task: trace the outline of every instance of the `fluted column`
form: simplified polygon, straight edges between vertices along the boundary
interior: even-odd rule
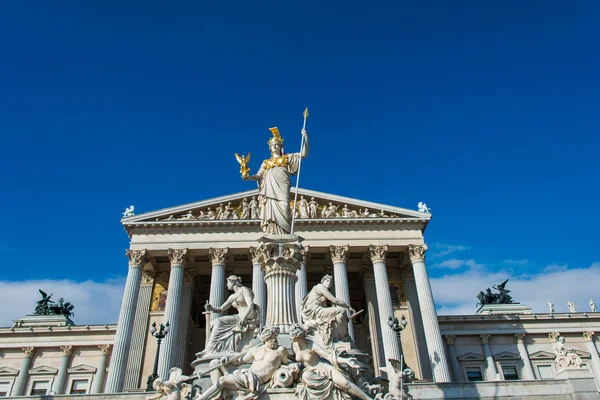
[[[147,263],[148,259],[146,250],[127,250],[126,254],[129,260],[129,269],[116,331],[113,354],[111,359],[105,393],[116,393],[122,391],[126,368],[127,358],[130,346],[135,315],[140,286],[140,282],[142,273],[142,267]]]
[[[111,346],[106,344],[104,345],[99,345],[98,347],[101,352],[98,362],[98,366],[94,377],[93,382],[90,393],[95,394],[102,393],[102,387],[104,382],[104,378],[106,369],[107,359],[110,352]]]
[[[35,352],[35,347],[23,347],[22,350],[25,355],[22,361],[20,369],[12,391],[12,396],[21,396],[25,394],[23,393],[28,376],[28,372],[31,366],[32,359]]]
[[[595,332],[591,331],[583,331],[583,337],[587,347],[591,355],[591,361],[593,372],[595,379],[597,387],[600,388],[600,357],[597,349],[594,343],[594,336]]]
[[[184,274],[184,281],[182,298],[181,302],[181,306],[179,310],[179,322],[177,330],[174,332],[177,337],[177,341],[178,345],[175,349],[175,353],[173,366],[183,369],[184,365],[189,332],[188,331],[194,283],[196,274],[196,270],[186,270]]]
[[[66,346],[60,346],[62,354],[60,365],[55,379],[52,387],[52,391],[56,394],[64,394],[64,384],[71,355],[73,351],[73,346],[68,345]]]
[[[479,335],[479,340],[481,344],[485,358],[486,362],[486,378],[488,381],[492,381],[496,380],[497,371],[494,359],[489,344],[489,340],[491,335],[487,334]]]
[[[138,388],[142,366],[142,358],[144,351],[144,346],[146,341],[148,318],[152,296],[153,283],[156,275],[155,271],[142,271],[141,283],[136,310],[134,323],[126,370],[124,384],[124,389],[131,389]]]
[[[434,380],[437,382],[451,382],[451,376],[441,336],[437,314],[429,280],[425,264],[425,253],[427,249],[427,245],[409,245],[409,256],[412,263],[419,304],[423,322],[426,342]]]
[[[448,350],[449,355],[453,378],[454,382],[459,382],[464,381],[461,368],[459,364],[454,344],[455,337],[453,334],[444,336]]]
[[[266,315],[267,300],[266,295],[266,284],[264,278],[264,272],[261,267],[260,256],[260,251],[255,247],[250,247],[249,249],[253,265],[252,289],[254,293],[254,303],[260,307],[261,311],[261,323],[264,324]]]
[[[309,249],[309,246],[306,246],[301,249],[302,259],[300,267],[296,273],[297,275],[297,282],[295,286],[295,290],[296,310],[298,319],[300,320],[302,304],[303,299],[307,296],[308,292],[307,283],[307,261]]]
[[[388,325],[388,318],[394,316],[394,312],[389,288],[389,284],[385,259],[388,246],[386,245],[379,246],[371,245],[369,248],[370,257],[372,261],[374,274],[377,297],[379,313],[379,321],[381,328],[386,367],[388,371],[392,371],[392,367],[389,359],[400,360],[401,353],[399,339],[394,332]]]
[[[523,379],[528,380],[534,380],[535,377],[532,365],[527,351],[524,342],[525,334],[521,333],[514,335],[515,341],[517,345],[518,351],[523,363]]]
[[[370,266],[364,266],[362,270],[364,286],[369,331],[371,347],[371,355],[373,358],[373,364],[375,375],[379,376],[381,375],[380,368],[385,367],[383,343],[381,339],[382,335],[381,328],[379,324],[379,314],[378,310],[377,297],[373,268]]]
[[[182,300],[184,276],[184,266],[187,260],[188,249],[168,249],[167,252],[171,265],[168,290],[165,309],[164,321],[169,323],[171,327],[171,332],[164,338],[160,351],[158,376],[167,380],[170,368],[174,366],[176,349],[183,344],[178,342],[178,334],[176,330],[179,328],[180,309]]]
[[[266,325],[274,326],[278,326],[282,333],[288,333],[292,324],[298,323],[298,319],[296,314],[295,293],[295,286],[297,279],[296,271],[299,269],[303,257],[300,251],[302,247],[298,241],[294,240],[272,240],[264,238],[260,240],[263,242],[259,248],[261,252],[260,260],[261,266],[265,273],[265,280],[267,287],[267,304]]]
[[[345,245],[346,246],[330,246],[330,257],[331,257],[334,269],[334,281],[336,297],[351,306],[349,286],[347,274],[346,262],[348,254],[349,246]],[[349,320],[348,333],[354,342],[354,338],[353,320]]]
[[[209,303],[214,307],[220,307],[224,301],[226,297],[225,274],[225,266],[229,249],[227,248],[210,248],[209,253],[211,257],[212,267]],[[219,313],[212,313],[211,319],[215,319],[221,316]]]

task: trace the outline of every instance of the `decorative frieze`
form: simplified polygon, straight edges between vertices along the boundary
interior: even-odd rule
[[[387,245],[370,245],[369,248],[369,255],[373,263],[380,262],[385,262],[386,254],[388,247]]]
[[[225,264],[227,260],[227,256],[229,251],[229,248],[209,248],[209,256],[210,254],[212,264]]]
[[[141,267],[145,265],[149,260],[149,259],[147,255],[147,250],[143,249],[145,250],[126,250],[126,256],[128,257],[129,261],[129,266],[132,267]]]
[[[61,351],[63,356],[69,356],[72,354],[74,347],[71,345],[67,345],[63,346],[60,346]]]
[[[180,265],[185,266],[185,265],[187,261],[188,249],[184,248],[185,249],[168,249],[167,252],[168,257],[171,264],[171,266],[178,265]]]
[[[413,263],[420,261],[424,262],[425,260],[425,252],[427,251],[428,247],[427,245],[409,245],[408,249],[408,253],[411,261]]]
[[[332,246],[334,245],[330,246],[330,256],[332,260],[333,264],[334,263],[342,262],[345,263],[348,255],[349,247],[348,245],[340,246]]]

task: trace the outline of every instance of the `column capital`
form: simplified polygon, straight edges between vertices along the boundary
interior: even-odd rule
[[[479,335],[479,340],[481,344],[489,344],[489,342],[491,335],[487,334],[483,334]]]
[[[362,265],[361,268],[361,272],[363,279],[372,280],[374,280],[374,271],[372,266],[370,265]]]
[[[262,253],[261,252],[259,248],[255,247],[249,247],[249,250],[250,254],[253,264],[260,264],[260,258]]]
[[[105,344],[103,345],[99,345],[98,347],[103,355],[109,355],[111,350],[111,345],[109,344]]]
[[[74,347],[71,345],[67,345],[63,346],[60,346],[61,351],[63,356],[69,356],[72,354]]]
[[[149,260],[146,249],[142,250],[126,250],[126,255],[129,260],[129,267],[136,267],[140,268],[144,266]]]
[[[369,255],[373,263],[378,262],[385,262],[386,253],[388,249],[388,245],[370,245],[369,248]]]
[[[524,343],[524,339],[526,335],[527,334],[521,333],[518,333],[514,334],[515,343]]]
[[[345,263],[348,255],[349,247],[348,245],[337,246],[331,245],[329,249],[330,249],[330,256],[334,264],[335,263],[339,263],[341,262]]]
[[[194,283],[195,278],[197,273],[197,271],[193,269],[186,269],[184,272],[184,284],[190,284]]]
[[[26,358],[27,357],[31,357],[34,355],[36,348],[32,346],[27,346],[29,347],[22,347],[22,351],[24,352]]]
[[[216,264],[225,264],[227,259],[229,248],[209,248],[209,254],[211,258],[211,262],[213,265]]]
[[[584,331],[583,334],[584,341],[587,342],[593,341],[593,339],[595,332],[593,331]]]
[[[447,345],[454,345],[455,335],[444,335],[444,339],[445,339]]]
[[[425,261],[425,253],[428,249],[428,247],[425,243],[424,245],[409,245],[408,250],[409,257],[412,263],[414,263],[418,261]]]
[[[557,341],[560,334],[559,332],[552,332],[548,333],[549,342],[553,343]]]
[[[167,253],[171,266],[178,265],[185,266],[185,265],[187,261],[188,250],[189,249],[186,248],[182,249],[167,249]]]
[[[309,252],[309,246],[302,246],[301,250],[300,248],[300,253],[302,257],[302,263],[306,263],[307,261],[308,256]]]
[[[142,271],[141,284],[146,284],[144,285],[153,284],[154,282],[154,280],[156,276],[156,272],[154,271]]]

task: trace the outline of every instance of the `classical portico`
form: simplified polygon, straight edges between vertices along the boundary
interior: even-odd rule
[[[298,218],[295,222],[295,233],[303,239],[300,252],[288,278],[293,309],[269,312],[269,269],[261,265],[261,232],[258,219],[240,219],[253,214],[244,210],[258,194],[256,190],[124,218],[122,222],[131,239],[130,260],[133,253],[136,257],[130,264],[131,276],[128,280],[117,337],[123,339],[115,343],[107,388],[121,390],[124,382],[138,382],[140,386],[150,372],[151,364],[147,359],[141,369],[126,368],[126,340],[134,335],[134,326],[152,322],[168,322],[179,330],[186,330],[167,337],[161,348],[159,375],[166,377],[169,366],[179,366],[189,373],[189,365],[196,353],[203,350],[210,332],[211,320],[220,315],[203,312],[206,302],[218,308],[229,295],[224,281],[230,273],[241,277],[243,284],[253,289],[256,304],[261,307],[263,324],[269,319],[278,320],[285,332],[288,323],[299,321],[302,300],[314,285],[318,283],[328,269],[334,275],[333,294],[357,311],[363,310],[350,323],[349,332],[357,347],[372,355],[375,370],[390,364],[387,359],[399,359],[403,351],[407,364],[416,371],[417,377],[445,382],[451,379],[425,265],[423,233],[430,219],[431,214],[301,189],[298,195],[317,204],[317,218]],[[168,275],[168,283],[154,285],[149,311],[136,311],[137,299],[140,295],[142,265],[155,276]],[[411,331],[410,338],[400,340],[387,324],[390,317],[403,315],[413,322],[407,329]],[[188,276],[190,303],[185,316],[181,311],[185,289],[184,276]],[[147,340],[145,352],[151,355],[154,344],[152,340]],[[139,301],[147,301],[148,295],[144,294]],[[185,349],[178,356],[176,349]],[[277,280],[284,279],[279,271]],[[422,327],[413,321],[422,321]]]

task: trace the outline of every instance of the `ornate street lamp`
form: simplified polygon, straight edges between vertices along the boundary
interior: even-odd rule
[[[153,372],[152,374],[148,376],[147,385],[146,391],[153,391],[153,383],[158,377],[158,366],[160,350],[162,339],[164,339],[170,330],[170,326],[168,321],[163,324],[162,322],[159,326],[159,329],[157,329],[156,322],[153,322],[150,331],[151,335],[157,339],[157,347]]]
[[[401,333],[406,327],[408,323],[404,315],[402,315],[400,322],[397,317],[394,317],[390,316],[388,320],[388,324],[391,329],[395,332],[399,339],[401,337]]]

